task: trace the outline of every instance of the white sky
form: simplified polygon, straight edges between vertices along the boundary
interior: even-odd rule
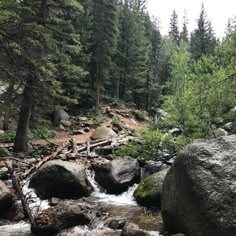
[[[228,19],[234,17],[236,14],[236,0],[149,0],[148,7],[149,11],[152,16],[156,16],[160,19],[161,31],[163,34],[167,34],[169,27],[170,18],[173,11],[175,9],[178,15],[179,24],[180,30],[182,27],[182,19],[184,14],[184,10],[186,10],[189,23],[188,27],[189,31],[194,30],[197,26],[196,21],[199,17],[201,7],[201,3],[205,3],[204,4],[208,17],[211,21],[215,32],[217,37],[222,37],[224,34],[226,26]]]

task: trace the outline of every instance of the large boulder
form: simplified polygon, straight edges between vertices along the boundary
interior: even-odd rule
[[[167,173],[168,169],[165,169],[161,171],[153,174],[143,179],[141,182],[138,186],[134,193],[134,196],[137,202],[141,205],[149,207],[155,207],[160,208],[161,206],[162,184],[163,186],[164,179]]]
[[[103,127],[99,127],[92,133],[91,138],[91,139],[96,140],[103,139],[107,139],[114,138],[118,136],[111,128]]]
[[[138,161],[130,157],[123,157],[125,158],[118,159],[104,163],[101,165],[96,167],[95,170],[95,179],[99,184],[102,187],[108,191],[106,192],[113,194],[117,194],[122,193],[122,192],[127,190],[129,186],[131,186],[135,183],[137,183],[140,179],[140,170]]]
[[[68,113],[66,111],[62,110],[57,110],[59,111],[55,111],[54,114],[54,124],[59,125],[61,121],[69,121],[70,117]]]
[[[74,226],[80,225],[84,225],[89,224],[90,220],[88,216],[89,209],[84,205],[80,205],[79,203],[75,201],[67,200],[68,201],[61,202],[57,205],[53,207],[51,207],[43,211],[34,219],[34,223],[31,228],[32,232],[36,235],[41,235],[45,236],[46,235],[51,236],[64,229],[70,228]]]
[[[236,180],[236,135],[226,136],[213,140],[197,140],[187,147],[179,155],[165,178],[162,191],[162,213],[163,219],[166,229],[172,233],[184,233],[189,236],[220,236],[224,235],[231,236],[236,236]]]
[[[86,176],[85,167],[81,165],[75,163],[64,161],[58,160],[54,160],[46,163],[34,174],[30,180],[30,187],[35,189],[38,195],[44,198],[56,197],[61,198],[70,198],[74,199],[89,195],[92,191],[92,187]]]
[[[4,182],[0,180],[0,213],[1,215],[12,206],[14,198],[14,195],[12,191],[8,188]]]

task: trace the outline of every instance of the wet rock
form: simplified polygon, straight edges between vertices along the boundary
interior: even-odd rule
[[[11,207],[13,203],[14,195],[10,188],[8,188],[4,182],[0,180],[0,214],[4,214],[6,210],[7,210]]]
[[[143,166],[142,178],[144,178],[153,174],[159,171],[160,171],[160,170],[162,166],[162,162],[152,161],[146,161]]]
[[[53,160],[46,163],[34,174],[30,180],[30,187],[35,189],[38,195],[45,199],[46,198],[54,197],[63,198],[70,198],[74,199],[89,195],[92,191],[91,185],[87,179],[84,166],[79,164],[66,161],[57,160]]]
[[[151,175],[142,180],[141,182],[138,186],[134,193],[134,196],[137,202],[141,205],[149,207],[156,207],[161,208],[161,203],[162,187],[164,180],[165,177],[167,173],[168,169],[165,169],[161,171]]]
[[[120,229],[122,229],[124,226],[126,222],[123,220],[112,220],[108,223],[108,227],[115,230]]]
[[[140,179],[140,170],[138,161],[130,157],[125,157],[123,158],[117,159],[109,162],[109,161],[104,163],[101,165],[96,167],[95,170],[95,179],[99,184],[102,187],[107,190],[108,193],[114,194],[118,194],[123,192],[127,190],[129,186],[131,186],[135,183],[137,183]]]
[[[133,223],[126,223],[122,230],[121,236],[150,236],[150,234],[149,233],[145,231],[140,229],[139,226]]]
[[[63,110],[57,110],[59,111],[55,111],[54,114],[54,122],[56,125],[60,124],[60,123],[62,120],[67,121],[69,121],[70,117],[68,113]]]
[[[91,139],[96,140],[103,139],[107,139],[114,138],[118,136],[111,128],[103,127],[99,127],[92,133],[91,138]]]
[[[182,232],[189,236],[221,236],[223,235],[232,236],[236,235],[236,223],[235,219],[236,211],[236,187],[235,183],[236,161],[236,135],[222,137],[214,140],[197,140],[187,147],[179,155],[167,175],[164,181],[162,193],[162,214],[164,223],[167,230],[173,233],[177,233]]]
[[[7,180],[8,178],[8,169],[6,167],[2,167],[1,169],[0,167],[0,180]]]
[[[1,216],[2,220],[3,219],[9,220],[14,222],[18,222],[25,219],[24,212],[23,214],[23,209],[20,203],[16,201],[17,202],[14,202],[12,206],[6,211]],[[1,232],[0,230],[0,234],[1,236]]]
[[[34,223],[31,228],[32,232],[36,235],[43,235],[43,236],[47,235],[49,236],[54,235],[58,232],[64,229],[70,228],[77,225],[84,225],[89,224],[90,220],[88,216],[88,208],[86,208],[86,206],[79,205],[79,203],[75,201],[71,201],[67,200],[59,203],[55,207],[51,207],[43,211],[35,218]]]

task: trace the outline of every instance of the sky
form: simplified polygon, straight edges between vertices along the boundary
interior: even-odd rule
[[[202,2],[203,3],[207,13],[208,17],[212,21],[213,28],[217,37],[222,38],[224,34],[228,19],[234,17],[236,14],[236,0],[148,0],[148,10],[152,16],[156,16],[160,19],[161,31],[163,35],[168,33],[170,18],[173,11],[175,9],[177,13],[179,22],[179,27],[182,28],[182,20],[185,9],[187,12],[187,16],[189,23],[188,27],[189,31],[194,30],[197,26],[196,20],[200,17],[199,16]]]

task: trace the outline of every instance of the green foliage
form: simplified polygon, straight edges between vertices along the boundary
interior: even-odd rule
[[[4,133],[5,134],[0,134],[0,142],[5,143],[13,142],[15,138],[16,134],[16,130],[14,129],[9,129],[9,130]]]
[[[40,127],[34,128],[29,130],[28,135],[28,139],[32,140],[36,139],[49,138],[54,138],[56,135],[56,131],[49,128],[45,126],[38,126]],[[0,135],[0,142],[5,143],[14,142],[16,134],[16,129],[11,129],[5,132],[5,133]]]
[[[133,112],[135,119],[139,120],[140,121],[145,121],[147,117],[147,113],[145,111],[141,110],[134,110]]]
[[[172,137],[171,135],[167,133],[163,133],[159,131],[149,130],[145,130],[143,131],[142,131],[139,137],[139,141],[133,141],[130,143],[126,145],[124,145],[114,152],[114,156],[115,158],[127,156],[130,156],[134,158],[140,159],[151,160],[155,160],[159,158],[162,158],[162,152],[173,153],[180,150],[187,144],[192,141],[191,140],[184,137],[180,136],[176,138]]]
[[[119,117],[115,116],[112,118],[112,124],[117,125],[121,127],[123,126],[123,122],[122,121]]]
[[[214,137],[215,121],[217,117],[223,117],[227,108],[236,105],[236,82],[235,77],[236,73],[235,64],[236,66],[235,56],[231,53],[235,52],[235,44],[236,40],[235,33],[228,36],[217,49],[215,56],[203,56],[190,67],[189,58],[186,53],[186,50],[180,46],[172,55],[171,61],[172,65],[172,71],[171,75],[172,79],[170,83],[171,95],[167,96],[165,101],[164,108],[168,113],[167,119],[164,123],[169,124],[173,127],[180,127],[185,136],[195,138]]]
[[[107,117],[104,113],[100,112],[98,112],[95,114],[95,118],[93,118],[93,124],[94,126],[98,126],[107,121]]]

